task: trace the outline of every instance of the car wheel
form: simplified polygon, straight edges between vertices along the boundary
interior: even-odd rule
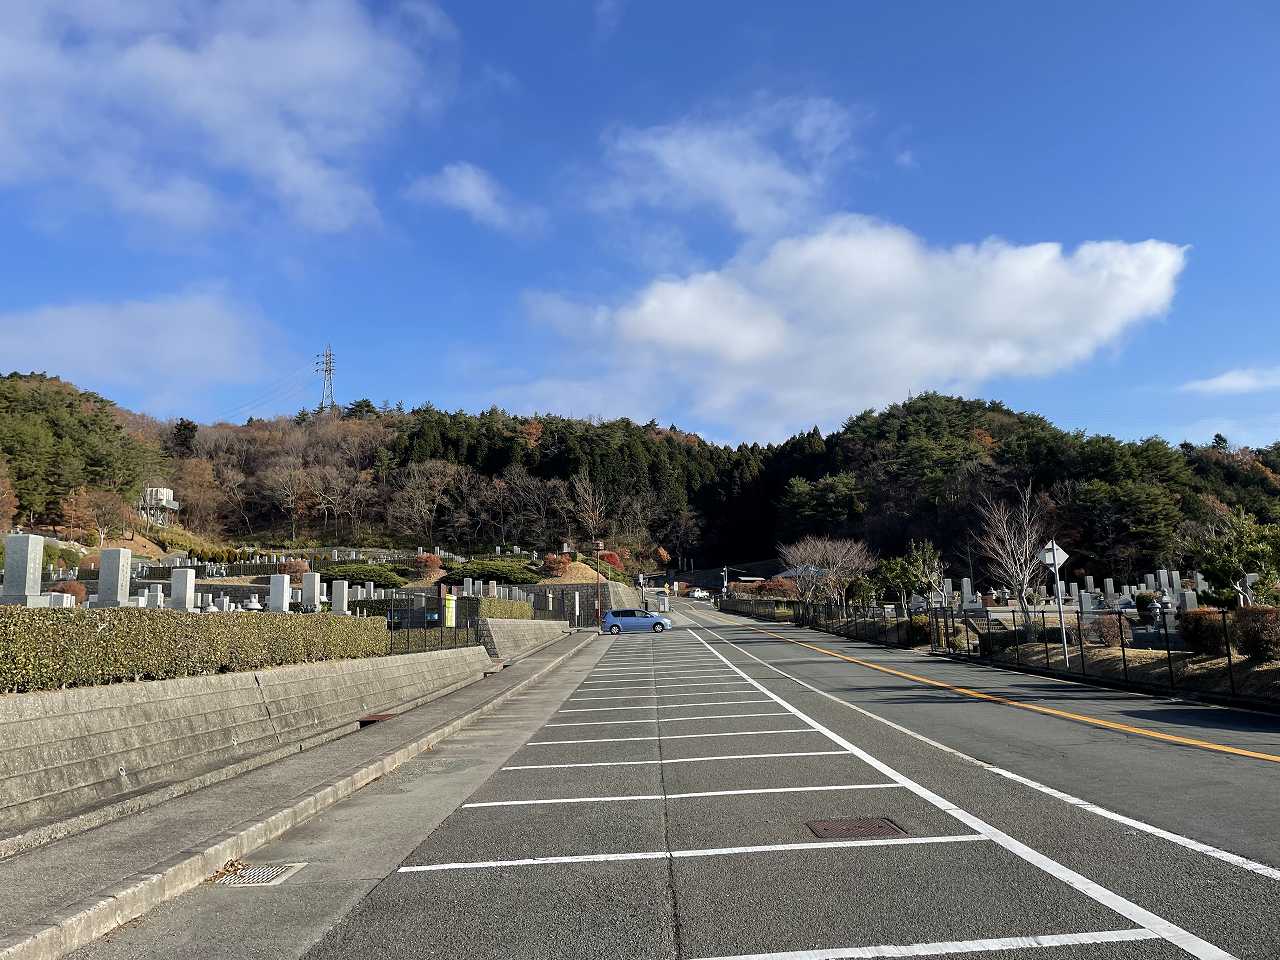
[[[621,630],[620,626],[618,624],[614,624],[609,627],[609,632],[614,635],[620,634]]]
[[[653,628],[653,632],[660,633],[664,631],[665,627],[661,622],[654,624]]]

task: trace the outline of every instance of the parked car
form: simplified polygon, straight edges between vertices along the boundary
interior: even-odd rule
[[[688,594],[690,598],[704,600],[709,598],[709,593],[704,589],[696,587],[690,590]]]
[[[630,609],[608,610],[603,619],[602,630],[616,635],[624,631],[644,631],[661,632],[672,627],[672,621],[668,618],[649,611]]]

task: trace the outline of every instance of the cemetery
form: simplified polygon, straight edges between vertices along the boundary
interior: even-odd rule
[[[419,589],[377,586],[372,579],[356,583],[334,576],[345,570],[383,570],[356,551],[328,550],[323,557],[276,554],[253,555],[242,563],[204,564],[177,557],[164,564],[135,562],[127,548],[102,549],[96,571],[54,571],[43,562],[44,540],[37,534],[12,534],[5,538],[4,580],[0,585],[0,693],[277,666],[284,664],[411,653],[481,644],[498,657],[494,638],[513,637],[503,649],[520,650],[550,629],[558,637],[572,625],[594,624],[596,595],[590,585],[521,586],[465,576]],[[62,588],[70,581],[86,587],[83,604]],[[459,571],[467,569],[465,558],[441,550]],[[535,621],[547,627],[517,627],[518,623]]]

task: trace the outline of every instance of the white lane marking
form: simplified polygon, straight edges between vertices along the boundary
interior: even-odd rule
[[[870,783],[863,784],[825,785],[793,787],[742,789],[661,794],[633,795],[515,800],[465,803],[463,807],[492,807],[603,802],[696,798],[783,793],[820,792],[896,788],[901,788],[897,783]]]
[[[702,691],[702,692],[671,694],[644,694],[614,695],[594,697],[572,697],[568,698],[570,702],[626,699],[657,699],[661,697],[669,698],[692,697],[715,695],[716,691]],[[725,695],[743,694],[749,691],[721,691]],[[739,686],[747,685],[739,683]]]
[[[499,861],[466,862],[405,866],[398,869],[399,873],[425,872],[466,869],[499,868],[532,865],[640,860],[659,860],[760,853],[884,846],[936,844],[981,841],[988,839],[980,834],[893,838],[870,840],[822,841],[740,847],[560,856]]]
[[[755,687],[832,741],[939,809],[947,813],[1015,855],[1131,921],[1157,934],[1200,960],[1238,960],[1230,954],[1163,918],[1145,909],[1031,848],[917,783],[824,726],[740,671],[709,644],[708,648]],[[738,650],[738,646],[707,629],[709,633]]]
[[[592,671],[594,673],[607,672],[613,673],[630,672],[641,672],[653,669],[673,669],[686,666],[713,665],[719,665],[715,658],[696,658],[698,659],[653,661],[654,660],[635,661],[633,666],[602,666],[609,661],[599,661],[597,668]]]
[[[516,765],[506,766],[502,770],[559,769],[574,768],[669,764],[754,759],[824,756],[848,756],[847,751],[838,750],[812,751],[761,753],[683,758],[667,758],[655,760],[605,761],[568,763]]]
[[[821,696],[932,747],[964,761],[978,766],[996,775],[1016,782],[1093,814],[1133,828],[1219,860],[1275,880],[1280,880],[1280,869],[1258,862],[1111,810],[967,754],[939,742],[886,718],[811,685],[734,645],[742,653],[776,673]]]
[[[775,730],[755,730],[689,734],[677,734],[660,737],[664,740],[723,737],[732,736],[744,736],[819,732],[809,728],[786,728]],[[542,745],[558,745],[609,742],[621,742],[659,740],[659,736],[642,736],[638,737],[592,738],[582,739],[541,741],[528,741],[525,746]]]
[[[671,717],[628,720],[602,721],[578,721],[554,723],[546,723],[544,727],[557,727],[610,725],[664,722],[678,722],[721,719],[732,719],[748,717],[777,716],[789,716],[785,711],[775,711],[771,712],[759,712],[734,714],[702,715],[686,717]]]
[[[1159,939],[1157,935],[1145,929],[1131,929],[1085,933],[995,938],[978,940],[836,948],[716,957],[704,960],[873,960],[877,958],[895,958],[924,957],[1021,949],[1126,942]]]
[[[765,699],[747,699],[741,700],[710,701],[680,704],[657,704],[634,706],[583,708],[563,708],[557,712],[563,713],[594,712],[610,711],[637,710],[679,709],[694,707],[709,706],[718,706],[740,704],[771,703],[772,701]]]
[[[613,687],[610,689],[622,689],[642,687],[647,688],[701,687],[712,686],[743,686],[742,681],[726,680],[724,681],[703,681],[683,683],[655,683],[648,681],[617,681],[617,683],[631,686],[623,686]]]
[[[669,676],[659,676],[642,678],[632,677],[601,680],[584,680],[582,685],[638,685],[643,684],[647,685],[656,681],[685,680],[695,680],[706,681],[715,676],[733,676],[727,672],[720,670],[718,671],[705,671],[694,674],[673,674]],[[696,685],[694,684],[655,684],[659,686],[684,685]]]

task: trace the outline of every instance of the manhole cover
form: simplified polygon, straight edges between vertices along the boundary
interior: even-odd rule
[[[245,887],[270,886],[279,884],[301,870],[307,863],[258,864],[239,863],[231,869],[225,870],[215,877],[214,883],[221,885],[231,885]]]
[[[881,839],[907,836],[906,832],[890,819],[878,817],[851,817],[814,821],[806,824],[816,837],[823,839]]]

